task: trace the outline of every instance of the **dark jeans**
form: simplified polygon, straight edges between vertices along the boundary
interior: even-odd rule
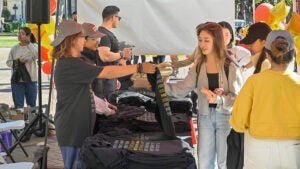
[[[11,85],[12,91],[12,95],[15,108],[23,108],[24,106],[24,97],[26,98],[26,102],[28,106],[33,107],[37,106],[36,105],[37,93],[37,82],[20,82],[18,83],[12,83]]]

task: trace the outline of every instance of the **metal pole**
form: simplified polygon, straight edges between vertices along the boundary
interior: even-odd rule
[[[38,104],[39,108],[38,109],[40,117],[42,117],[42,87],[41,70],[41,38],[40,34],[41,30],[40,29],[41,23],[37,23],[38,29]],[[40,118],[39,121],[40,126],[39,127],[43,126],[42,125],[42,118]]]
[[[48,103],[46,110],[46,115],[48,119],[46,121],[45,139],[44,144],[43,156],[42,165],[42,169],[45,169],[45,167],[47,168],[47,166],[45,166],[46,163],[48,150],[47,141],[47,137],[49,128],[49,124],[48,126],[50,115],[49,117],[50,111],[50,109],[52,92],[54,69],[54,64],[55,60],[52,56],[52,65],[50,81],[49,93],[48,98],[49,98]],[[55,26],[55,30],[56,30],[58,23],[59,14],[60,8],[60,0],[57,0],[56,18]],[[56,37],[56,31],[54,31],[54,37]]]

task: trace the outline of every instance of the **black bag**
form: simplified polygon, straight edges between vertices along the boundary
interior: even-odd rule
[[[227,138],[227,148],[228,146],[227,155],[227,161],[226,166],[227,164],[227,169],[241,169],[243,168],[244,160],[244,133],[239,133],[237,132],[233,129],[232,128]]]
[[[170,100],[169,101],[172,114],[173,113],[182,113],[186,114],[190,116],[192,116],[192,113],[193,103],[191,99],[192,98],[177,98],[172,97],[168,99]]]
[[[16,83],[20,82],[21,78],[23,81],[24,82],[32,82],[31,79],[31,78],[28,72],[24,63],[22,63],[18,60],[14,60],[13,63],[13,73],[11,79],[11,83]]]

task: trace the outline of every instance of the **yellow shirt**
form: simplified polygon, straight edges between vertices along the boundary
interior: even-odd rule
[[[230,122],[235,131],[242,132],[249,131],[251,136],[259,138],[267,138],[300,139],[300,77],[292,72],[282,72],[270,70],[250,76],[242,88],[235,101]]]

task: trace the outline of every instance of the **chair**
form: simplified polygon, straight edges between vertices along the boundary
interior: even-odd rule
[[[7,122],[3,123],[0,123],[0,132],[1,132],[5,131],[10,130],[15,139],[15,143],[11,146],[13,147],[7,148],[3,141],[1,137],[0,142],[1,145],[4,149],[6,153],[10,158],[13,161],[11,162],[15,162],[15,161],[11,154],[14,149],[15,149],[18,144],[26,156],[27,158],[28,156],[28,155],[26,151],[22,145],[20,141],[20,139],[17,135],[13,130],[19,130],[24,128],[25,126],[25,121],[23,120],[18,120],[16,121]]]
[[[32,162],[22,162],[7,164],[3,157],[0,154],[0,169],[32,169],[34,165]]]
[[[23,129],[25,126],[25,121],[23,120],[14,121],[10,122],[7,122],[6,118],[2,115],[2,112],[9,110],[9,106],[7,104],[1,103],[0,104],[0,115],[1,121],[2,121],[7,123],[0,123],[0,132],[1,132],[5,131],[10,130],[12,134],[15,139],[15,143],[9,148],[6,147],[2,140],[2,138],[0,138],[0,143],[3,148],[8,156],[9,156],[13,163],[14,162],[15,162],[14,158],[11,156],[11,152],[15,149],[18,144],[24,153],[27,158],[28,156],[28,155],[21,143],[20,140],[25,136],[21,135],[19,138],[17,135],[13,130],[19,129]]]

